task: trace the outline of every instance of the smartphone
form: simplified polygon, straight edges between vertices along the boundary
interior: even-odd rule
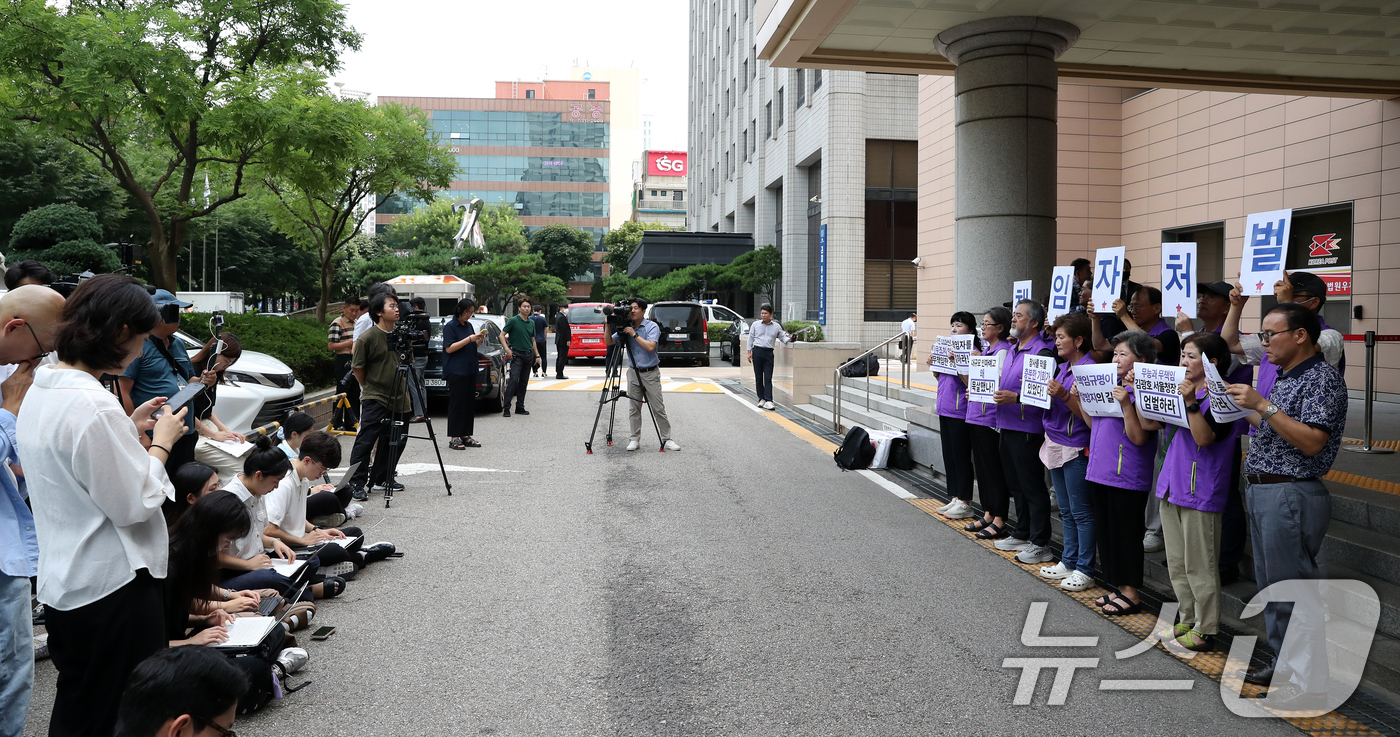
[[[159,417],[167,410],[173,413],[177,412],[199,395],[209,388],[205,385],[196,381],[188,384],[162,406],[153,413],[153,417]]]
[[[335,627],[331,626],[324,626],[317,629],[311,636],[311,640],[319,641],[328,639],[335,631]]]

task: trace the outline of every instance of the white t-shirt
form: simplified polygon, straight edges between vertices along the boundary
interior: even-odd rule
[[[284,476],[278,487],[267,495],[265,503],[268,522],[278,527],[284,532],[300,539],[306,535],[306,511],[307,491],[310,486],[310,480],[303,480],[294,468]]]
[[[359,317],[354,324],[352,338],[354,340],[358,340],[360,336],[374,324],[369,312],[367,311]]]
[[[916,321],[912,318],[907,318],[902,321],[901,328],[904,333],[912,337],[915,337],[916,327]]]
[[[268,523],[268,516],[265,504],[265,496],[254,496],[236,475],[224,488],[238,497],[247,507],[252,522],[248,533],[242,538],[232,542],[222,551],[234,557],[247,560],[264,553],[262,535]]]

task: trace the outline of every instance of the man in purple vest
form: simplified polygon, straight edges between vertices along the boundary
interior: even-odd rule
[[[1345,375],[1345,357],[1341,332],[1330,328],[1319,312],[1326,301],[1326,283],[1311,272],[1288,272],[1274,287],[1275,297],[1278,303],[1298,303],[1319,317],[1321,332],[1316,345],[1324,360]],[[1220,333],[1230,346],[1232,353],[1243,356],[1246,364],[1260,366],[1257,385],[1258,394],[1267,399],[1279,373],[1278,367],[1270,363],[1259,336],[1239,333],[1239,322],[1243,308],[1249,297],[1241,295],[1242,287],[1237,283],[1230,294],[1231,306]]]

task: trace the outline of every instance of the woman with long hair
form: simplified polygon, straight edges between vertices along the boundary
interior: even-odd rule
[[[478,348],[486,333],[476,332],[469,319],[475,314],[475,301],[468,297],[458,301],[452,318],[445,322],[442,329],[443,359],[443,374],[449,388],[448,421],[449,448],[458,450],[480,447],[481,443],[473,438],[478,364]]]
[[[177,469],[170,479],[175,491],[172,499],[167,499],[163,506],[166,518],[167,527],[171,529],[182,515],[202,496],[221,487],[218,470],[209,465],[196,461],[187,463]]]
[[[975,532],[978,539],[996,539],[1005,537],[1010,530],[1005,518],[1009,511],[1010,496],[999,447],[999,435],[996,428],[997,414],[995,404],[971,403],[968,408],[965,422],[971,444],[973,461],[984,516],[963,527],[966,531]],[[987,310],[982,317],[980,339],[983,347],[976,355],[1002,355],[1004,362],[1010,349],[1011,312],[1004,307],[997,306]]]

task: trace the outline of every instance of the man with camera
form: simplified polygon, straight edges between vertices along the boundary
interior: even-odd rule
[[[643,395],[651,408],[665,451],[680,451],[681,447],[671,438],[671,429],[663,401],[657,350],[661,327],[653,321],[644,319],[648,302],[641,298],[630,299],[630,324],[615,332],[605,332],[605,342],[610,347],[624,339],[631,357],[627,375],[629,407],[630,436],[627,451],[636,451],[640,445],[642,405]]]
[[[390,423],[407,423],[411,408],[406,376],[396,371],[401,358],[391,344],[391,336],[400,317],[398,300],[394,294],[382,290],[372,293],[368,311],[375,323],[355,341],[351,368],[361,387],[360,424],[349,463],[359,465],[350,482],[353,499],[361,501],[369,498],[365,483],[369,479],[371,487],[389,484],[388,471],[390,466],[395,466],[406,445],[401,435],[396,447],[390,446]],[[407,353],[406,361],[411,367],[413,359],[411,343],[405,336],[394,336],[400,344],[401,351]],[[372,451],[376,455],[371,480],[369,458]],[[403,487],[395,482],[393,491],[399,491]]]
[[[157,397],[173,398],[193,380],[210,385],[218,379],[213,370],[197,375],[188,355],[184,342],[174,337],[179,328],[180,312],[193,304],[178,300],[174,294],[165,289],[157,289],[151,297],[159,313],[160,320],[151,331],[138,358],[131,362],[118,380],[126,412],[131,413],[137,407]],[[194,428],[194,412],[185,415],[185,432],[170,450],[165,466],[168,474],[172,475],[184,464],[195,460],[195,451],[198,435]]]

